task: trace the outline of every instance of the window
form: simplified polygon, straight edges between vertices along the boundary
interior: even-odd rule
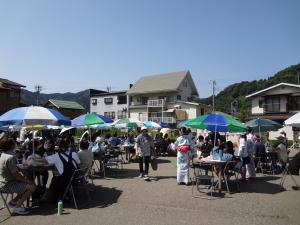
[[[288,98],[287,107],[288,105],[288,110],[291,111],[295,111],[293,110],[297,111],[300,110],[300,96],[292,96]]]
[[[201,108],[201,115],[204,115],[205,113],[205,112],[204,108]]]
[[[112,112],[104,112],[104,116],[108,117],[113,120],[115,119],[115,112],[111,111]]]
[[[280,112],[280,97],[270,97],[266,99],[265,104],[265,108],[266,112]]]
[[[119,95],[118,98],[118,104],[127,104],[127,96],[125,95]]]
[[[143,97],[141,98],[142,102],[143,105],[147,105],[148,103],[148,97]]]
[[[92,99],[92,105],[97,105],[97,99]]]
[[[166,98],[166,102],[174,102],[174,100],[175,96],[171,95],[172,96],[167,96]]]
[[[177,100],[181,100],[181,95],[177,95]]]
[[[104,98],[105,105],[106,104],[112,104],[113,102],[113,98]]]
[[[127,112],[123,110],[119,110],[118,112],[117,119],[122,119],[127,117]]]

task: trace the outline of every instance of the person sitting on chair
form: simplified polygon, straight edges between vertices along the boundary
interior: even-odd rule
[[[65,139],[59,139],[57,144],[58,146],[58,152],[52,155],[48,156],[44,159],[36,159],[38,162],[50,165],[54,165],[57,171],[57,174],[53,176],[49,189],[45,194],[42,199],[42,201],[58,202],[56,201],[62,197],[68,184],[69,184],[71,178],[75,170],[79,168],[80,160],[76,152],[69,152],[70,147],[70,143],[71,143],[69,139],[63,138]]]
[[[35,186],[34,182],[25,177],[22,173],[18,171],[17,164],[17,160],[15,156],[13,151],[16,145],[13,139],[8,137],[6,134],[2,133],[0,139],[0,149],[2,152],[0,160],[0,188],[1,192],[10,193],[17,193],[17,196],[10,202],[8,204],[9,207],[12,208],[12,213],[21,214],[21,215],[30,213],[27,209],[22,207],[23,202],[30,197],[35,190]]]
[[[79,167],[82,168],[90,168],[92,165],[94,157],[93,152],[89,149],[89,145],[88,141],[84,140],[82,140],[79,145],[80,151],[79,150],[78,155],[80,160],[80,164]]]
[[[109,143],[111,147],[116,147],[121,144],[121,140],[117,137],[117,133],[114,133],[112,138],[111,136],[108,140],[108,144]]]

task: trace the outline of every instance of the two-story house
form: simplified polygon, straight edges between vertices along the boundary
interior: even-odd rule
[[[252,102],[252,106],[251,115],[249,119],[253,119],[258,117],[265,118],[278,121],[282,123],[285,120],[294,114],[300,111],[300,85],[293,84],[287,83],[280,83],[270,87],[251,94],[245,97],[250,98]]]
[[[6,79],[0,78],[0,115],[12,109],[20,106],[21,96],[21,88],[24,88],[25,86],[20,84]]]
[[[195,117],[209,112],[211,108],[203,104],[199,103],[199,94],[189,71],[180,71],[182,72],[177,72],[155,75],[141,77],[127,92],[129,99],[129,116],[141,120],[141,121],[150,120],[157,122],[164,122],[175,126],[175,124],[183,120]]]
[[[111,92],[95,93],[90,95],[90,112],[93,113],[98,113],[98,114],[106,116],[114,120],[117,119],[127,118],[127,111],[128,109],[127,104],[127,100],[126,91],[120,91],[118,92]]]

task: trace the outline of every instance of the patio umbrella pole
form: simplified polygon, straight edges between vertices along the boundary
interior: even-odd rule
[[[91,129],[89,125],[89,137],[91,143]]]
[[[214,158],[215,151],[216,141],[216,137],[217,127],[216,118],[215,120],[215,125],[214,138],[214,145],[213,152],[213,156]]]
[[[33,130],[32,137],[32,154],[34,157],[35,153],[35,144],[34,146],[35,138],[35,133]]]

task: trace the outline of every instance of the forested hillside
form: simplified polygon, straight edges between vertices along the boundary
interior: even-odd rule
[[[73,93],[67,92],[69,93],[59,93],[47,94],[41,93],[39,97],[39,101],[40,105],[44,104],[50,99],[64,100],[75,101],[82,105],[88,113],[89,109],[89,90],[84,90],[84,91]],[[24,88],[21,92],[21,102],[27,105],[36,105],[37,100],[37,96],[35,92],[31,92],[25,89]]]
[[[229,113],[231,112],[231,104],[235,99],[238,104],[238,112],[237,116],[243,121],[248,116],[251,110],[251,104],[250,100],[244,97],[252,93],[266,88],[282,82],[298,84],[298,80],[297,71],[298,70],[300,75],[300,63],[289,67],[277,73],[273,76],[269,77],[265,79],[250,81],[243,81],[239,83],[232,84],[220,92],[215,98],[215,104],[216,110]],[[211,104],[212,100],[211,96],[210,98],[202,99],[202,103]]]

